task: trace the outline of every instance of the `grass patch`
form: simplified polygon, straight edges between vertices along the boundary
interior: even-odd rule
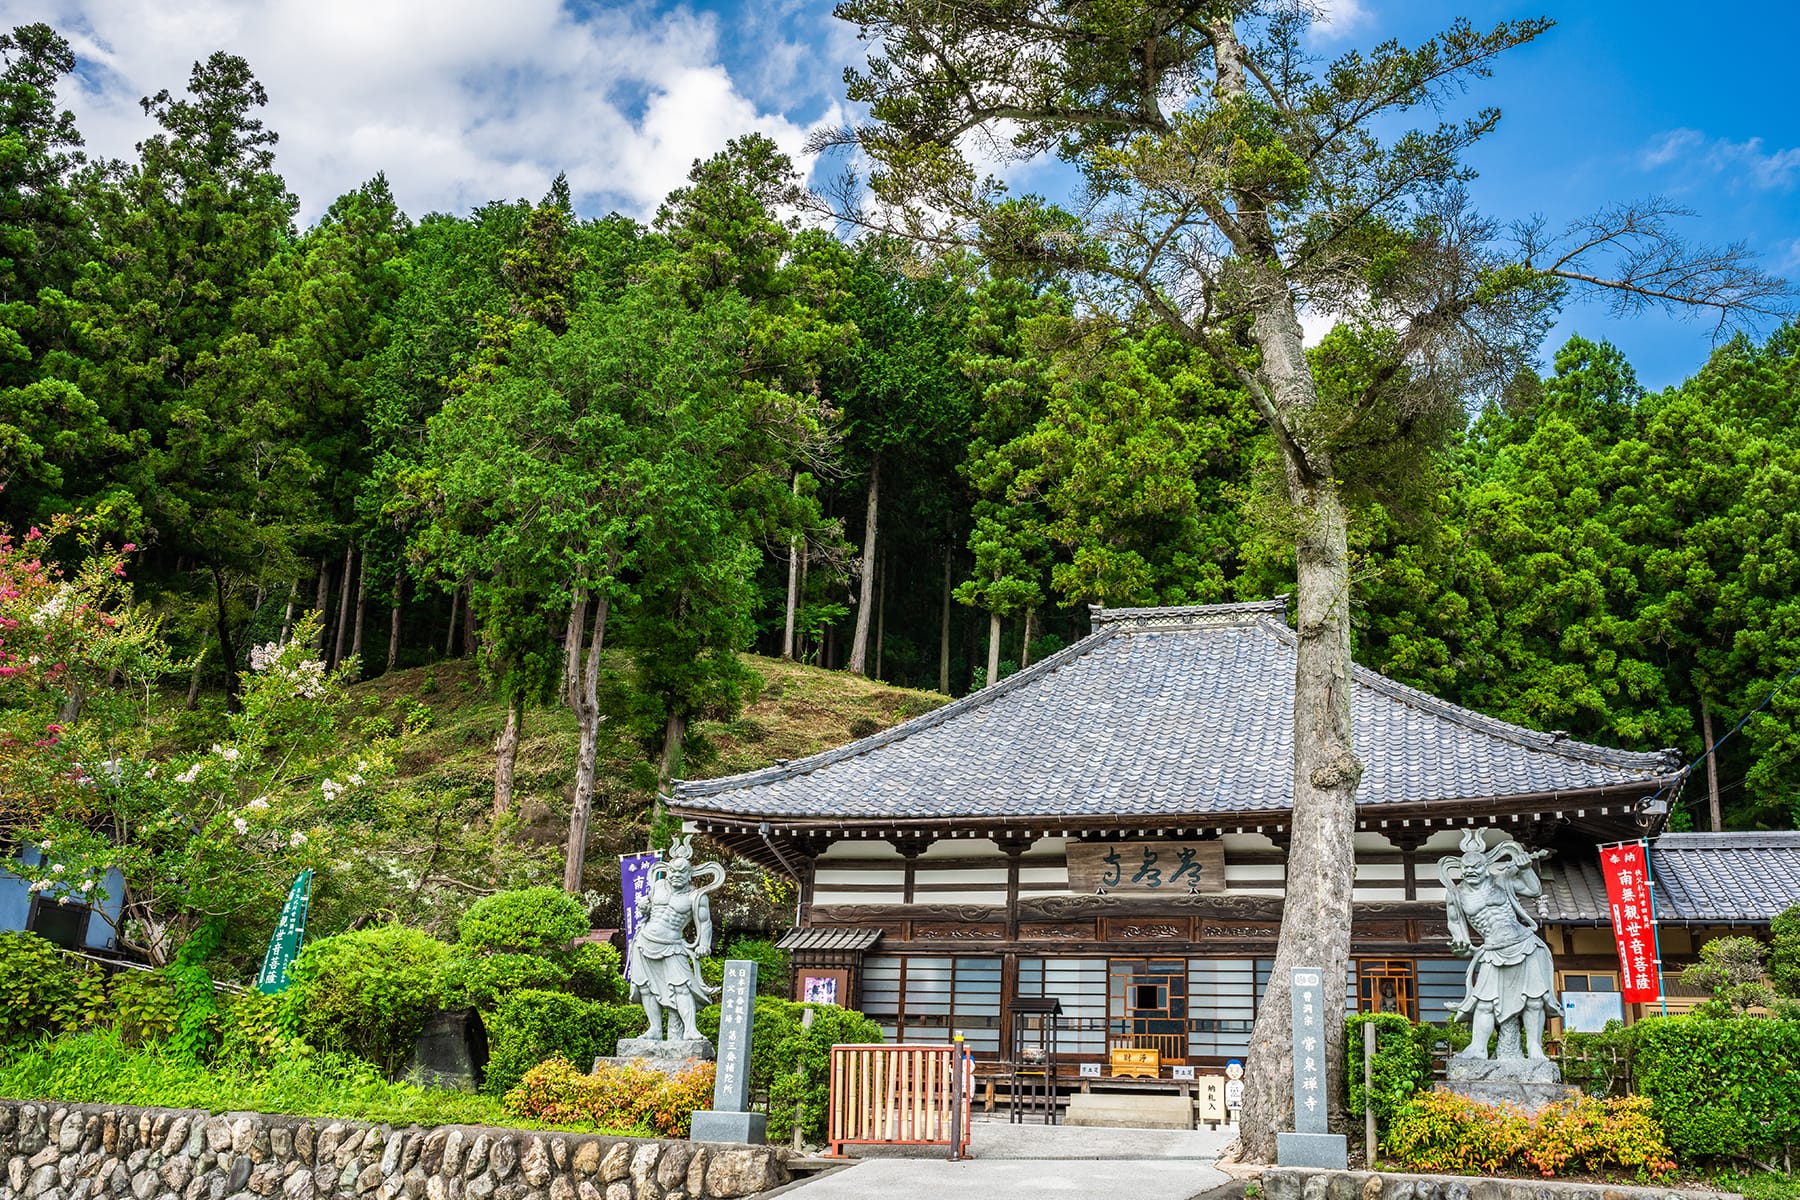
[[[51,1041],[39,1041],[0,1058],[0,1096],[12,1099],[131,1105],[224,1112],[249,1111],[368,1121],[396,1126],[457,1124],[617,1133],[633,1133],[579,1125],[548,1125],[518,1118],[494,1097],[388,1082],[371,1066],[354,1058],[297,1050],[264,1067],[195,1064],[152,1046],[126,1046],[111,1030],[94,1030]]]
[[[1800,1177],[1788,1174],[1763,1170],[1745,1173],[1723,1172],[1711,1177],[1708,1182],[1722,1190],[1740,1193],[1749,1200],[1800,1200]]]

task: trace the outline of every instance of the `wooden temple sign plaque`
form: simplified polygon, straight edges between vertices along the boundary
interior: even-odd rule
[[[1224,844],[1218,840],[1199,841],[1147,840],[1110,842],[1070,842],[1066,851],[1070,891],[1077,892],[1187,894],[1191,891],[1220,892],[1225,890]]]

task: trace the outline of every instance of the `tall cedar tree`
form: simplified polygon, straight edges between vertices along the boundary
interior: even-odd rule
[[[1355,791],[1363,771],[1350,740],[1349,508],[1362,488],[1454,427],[1460,398],[1479,386],[1498,386],[1540,337],[1552,306],[1571,282],[1608,288],[1620,309],[1701,304],[1723,317],[1784,302],[1786,286],[1755,271],[1742,250],[1682,247],[1661,204],[1619,206],[1573,224],[1561,239],[1536,223],[1506,233],[1469,207],[1463,154],[1498,124],[1498,110],[1405,131],[1407,114],[1441,108],[1503,53],[1546,32],[1548,20],[1516,21],[1481,33],[1462,21],[1415,49],[1392,42],[1318,66],[1301,49],[1310,10],[1300,5],[1013,0],[959,7],[928,0],[847,0],[835,10],[876,47],[866,70],[847,71],[851,99],[870,105],[872,123],[819,141],[855,145],[872,160],[876,209],[868,212],[852,179],[833,201],[842,216],[931,240],[980,245],[991,257],[1060,265],[1091,285],[1091,302],[1125,319],[1157,324],[1218,360],[1271,432],[1296,549],[1298,643],[1289,883],[1272,980],[1252,1036],[1243,1129],[1248,1157],[1267,1161],[1292,1109],[1287,977],[1302,964],[1341,980],[1348,962]],[[964,151],[975,148],[1006,158],[1058,153],[1081,169],[1087,189],[1073,217],[979,176]],[[1304,344],[1300,315],[1309,310],[1339,317],[1361,377],[1325,387]],[[1327,1012],[1328,1062],[1340,1074],[1342,1023]]]

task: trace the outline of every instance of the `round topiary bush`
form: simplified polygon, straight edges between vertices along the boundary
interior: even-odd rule
[[[419,930],[386,924],[324,938],[306,947],[293,964],[290,987],[281,995],[283,1026],[317,1048],[359,1056],[392,1074],[411,1052],[428,1013],[437,1006],[439,970],[452,949]]]
[[[588,915],[581,901],[557,888],[546,886],[497,893],[480,899],[464,914],[457,928],[462,947],[473,952],[510,952],[541,953],[558,951],[589,930]]]

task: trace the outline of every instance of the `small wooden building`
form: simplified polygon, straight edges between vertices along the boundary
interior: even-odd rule
[[[960,1029],[979,1056],[1001,1053],[1013,996],[1049,996],[1061,1001],[1063,1061],[1096,1060],[1117,1046],[1158,1048],[1163,1062],[1215,1066],[1244,1053],[1274,952],[1282,912],[1291,793],[1294,638],[1276,602],[1094,612],[1093,633],[1060,653],[930,714],[827,753],[728,778],[678,783],[671,808],[691,828],[795,878],[801,887],[798,927],[788,938],[799,989],[832,995],[874,1017],[894,1040],[939,1040]],[[1352,701],[1355,747],[1366,768],[1359,787],[1350,1003],[1438,1020],[1462,993],[1467,962],[1450,954],[1437,858],[1458,853],[1459,832],[1475,825],[1554,852],[1539,910],[1566,989],[1617,987],[1595,844],[1639,837],[1658,826],[1683,765],[1675,752],[1628,753],[1509,725],[1357,668]]]

